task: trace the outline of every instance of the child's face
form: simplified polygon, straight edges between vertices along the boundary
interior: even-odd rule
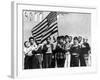
[[[63,43],[65,41],[62,39],[60,39],[60,42]]]
[[[51,42],[51,38],[47,38],[47,43],[50,43]]]
[[[78,40],[74,40],[74,44],[77,45],[78,45]]]
[[[26,42],[26,47],[30,47],[30,43],[28,42]]]
[[[68,42],[69,42],[69,38],[66,38],[65,41]]]
[[[82,41],[82,37],[80,35],[79,37],[79,42],[81,42]]]
[[[32,39],[29,41],[33,44],[35,42],[34,39]]]
[[[86,39],[86,42],[88,42],[88,39]]]
[[[84,38],[83,41],[83,43],[87,42],[89,40]]]

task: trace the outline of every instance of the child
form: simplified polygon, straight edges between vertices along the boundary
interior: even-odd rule
[[[72,67],[78,67],[79,65],[79,61],[80,49],[78,37],[74,37],[74,42],[70,49],[71,58],[70,65]]]
[[[70,65],[70,51],[69,53],[71,45],[70,43],[71,41],[70,36],[66,35],[65,38],[65,48],[66,52],[65,56],[66,54],[65,66],[65,67],[69,67]]]
[[[46,44],[44,44],[43,49],[43,56],[44,68],[51,68],[52,57],[53,45],[52,43],[51,45],[51,38],[49,36],[46,40]]]
[[[40,68],[39,61],[36,56],[38,48],[38,47],[34,38],[33,37],[29,37],[29,41],[31,45],[30,46],[31,50],[32,48],[32,53],[31,51],[32,55],[31,62],[32,60],[31,65],[31,69],[35,69]]]
[[[80,61],[80,65],[83,66],[87,66],[86,61],[87,63],[89,55],[90,47],[88,43],[87,44],[87,39],[83,38],[83,45],[82,43],[81,48]]]
[[[53,35],[53,44],[52,42],[53,46],[52,58],[51,67],[54,68],[56,67],[56,48],[57,42],[55,37]]]
[[[36,58],[37,58],[39,62],[40,68],[42,68],[43,56],[42,50],[43,44],[38,43],[37,45],[38,49],[37,51]]]
[[[56,55],[57,65],[57,67],[64,67],[65,61],[65,47],[64,40],[64,36],[59,36],[57,39],[56,53],[57,51]]]
[[[31,61],[32,57],[32,48],[30,47],[30,43],[27,41],[25,41],[24,46],[24,51],[25,55],[24,62],[24,69],[30,69],[32,65],[32,59]]]

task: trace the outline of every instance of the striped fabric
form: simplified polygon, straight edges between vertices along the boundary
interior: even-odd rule
[[[50,12],[45,19],[44,19],[38,24],[34,27],[33,27],[32,31],[31,31],[33,36],[36,40],[38,43],[42,43],[43,42],[49,37],[53,34],[58,32],[57,19],[57,12]]]

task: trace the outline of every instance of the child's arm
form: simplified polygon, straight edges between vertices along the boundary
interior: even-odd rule
[[[32,52],[32,48],[30,47],[28,48],[24,48],[24,52],[26,56],[31,50]]]

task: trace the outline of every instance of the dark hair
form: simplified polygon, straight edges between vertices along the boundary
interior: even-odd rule
[[[69,40],[70,38],[69,42],[73,41],[72,40],[72,36],[69,36]]]
[[[65,35],[65,38],[69,38],[69,36],[67,35]]]
[[[24,44],[25,48],[26,46],[27,48],[26,43],[29,41],[25,41]]]
[[[64,40],[66,38],[63,36],[59,36],[61,37],[59,38]]]
[[[60,37],[58,35],[57,40],[60,40]]]
[[[32,38],[34,41],[34,37],[29,37],[29,43]]]
[[[79,41],[78,37],[74,37],[74,40],[77,40],[79,43]]]
[[[57,43],[61,42],[60,41],[60,36],[58,36],[57,39]]]

